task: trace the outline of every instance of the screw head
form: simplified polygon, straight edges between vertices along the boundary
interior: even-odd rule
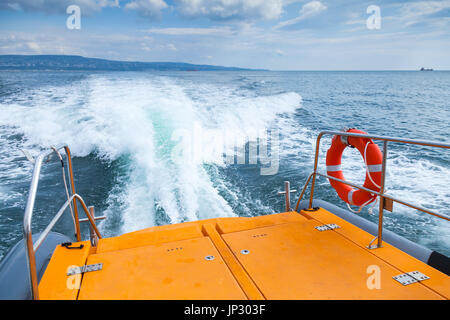
[[[248,254],[251,252],[249,250],[245,249],[241,250],[241,253],[244,254]]]
[[[205,259],[209,261],[212,260],[214,260],[215,257],[211,255],[210,256],[206,256]]]

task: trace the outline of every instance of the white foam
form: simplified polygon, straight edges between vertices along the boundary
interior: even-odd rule
[[[0,178],[7,179],[12,178],[29,179],[29,167],[23,162],[17,167],[17,159],[24,157],[17,148],[27,148],[35,156],[42,147],[64,143],[69,144],[75,156],[85,156],[94,152],[105,161],[113,161],[125,156],[129,161],[125,173],[111,192],[107,212],[122,217],[122,233],[155,225],[157,211],[163,210],[171,223],[215,217],[235,215],[232,208],[240,205],[241,215],[255,215],[250,203],[265,213],[272,213],[274,209],[265,207],[259,200],[266,195],[258,195],[252,198],[219,174],[212,177],[205,171],[204,164],[223,165],[223,157],[212,156],[197,162],[184,159],[174,160],[170,155],[177,141],[170,140],[177,129],[192,130],[194,124],[199,123],[205,129],[226,133],[234,141],[245,139],[248,133],[257,130],[278,127],[282,136],[280,155],[283,160],[288,160],[295,166],[292,170],[312,171],[315,144],[318,131],[309,130],[297,123],[293,115],[302,103],[301,97],[293,92],[267,96],[256,96],[253,92],[215,84],[201,84],[184,80],[138,74],[120,74],[114,75],[95,75],[69,86],[49,87],[32,92],[33,99],[22,104],[0,104],[0,148],[10,152],[0,154]],[[393,147],[389,153],[387,184],[388,193],[448,215],[450,214],[447,202],[450,197],[448,185],[449,169],[431,160],[423,159],[415,161],[404,151],[397,151]],[[437,233],[448,244],[450,228],[443,222],[396,204],[395,212],[386,214],[386,226],[404,230],[404,234],[423,228],[421,242],[435,241]],[[349,149],[344,152],[343,169],[347,180],[362,184],[365,174],[364,164],[357,150]],[[325,171],[325,154],[331,140],[324,137],[321,147],[319,168]],[[12,194],[4,183],[0,193],[0,200]],[[6,138],[15,134],[24,134],[24,139],[15,141]],[[330,188],[326,179],[319,179],[320,189]]]
[[[206,128],[231,132],[234,138],[240,138],[250,130],[268,128],[280,113],[293,112],[301,102],[300,95],[293,93],[264,97],[240,96],[233,93],[233,88],[224,88],[212,85],[198,86],[192,83],[175,81],[167,78],[133,74],[129,76],[94,75],[83,81],[64,87],[50,87],[33,93],[35,99],[25,105],[15,104],[1,105],[2,115],[0,123],[15,133],[23,134],[25,138],[21,145],[36,155],[41,147],[66,143],[70,146],[74,156],[86,156],[93,152],[106,161],[113,161],[125,155],[130,161],[121,189],[113,188],[108,213],[118,213],[122,220],[122,233],[156,225],[156,210],[163,209],[171,223],[222,216],[235,216],[234,212],[215,187],[201,162],[173,161],[171,151],[174,146],[170,138],[175,130],[180,128],[191,129],[194,123],[199,122]],[[221,159],[208,159],[213,163],[220,163]],[[230,195],[233,190],[226,190]]]

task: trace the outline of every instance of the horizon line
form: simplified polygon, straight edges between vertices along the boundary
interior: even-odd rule
[[[16,54],[0,54],[0,58],[2,56],[64,56],[81,57],[87,59],[96,59],[109,61],[114,62],[139,63],[180,63],[194,65],[215,66],[219,67],[234,68],[249,69],[247,71],[255,71],[262,72],[260,71],[283,72],[353,72],[384,72],[407,71],[421,71],[420,68],[412,69],[414,68],[402,69],[271,69],[260,67],[254,67],[230,66],[221,65],[198,63],[193,62],[175,61],[147,61],[125,60],[115,60],[106,58],[92,57],[87,57],[82,55],[76,54]],[[439,69],[431,68],[430,72],[431,71],[450,71],[450,66],[449,69]],[[209,71],[207,70],[197,70],[200,71]],[[428,71],[427,69],[422,71]]]

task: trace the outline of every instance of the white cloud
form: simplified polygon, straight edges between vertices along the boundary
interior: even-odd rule
[[[312,1],[304,5],[300,11],[300,17],[304,19],[305,18],[315,15],[316,15],[323,11],[327,9],[328,8],[319,1]]]
[[[443,10],[450,9],[450,0],[444,1],[422,1],[402,4],[399,10],[400,14],[398,18],[399,20],[404,21],[407,26],[420,22],[424,22],[424,16],[435,14]]]
[[[172,51],[177,51],[177,49],[175,45],[170,43],[170,44],[167,45],[167,49],[171,50]]]
[[[302,0],[173,0],[173,4],[172,8],[182,16],[190,18],[198,18],[205,17],[211,20],[222,21],[226,20],[241,21],[272,20],[280,18],[283,13],[284,7]],[[0,0],[0,10],[9,10],[39,12],[54,13],[60,13],[65,14],[66,8],[70,5],[76,5],[80,6],[82,14],[90,14],[101,11],[102,8],[109,7],[120,7],[121,2],[123,7],[129,10],[135,10],[139,15],[153,19],[160,18],[162,10],[169,8],[167,0],[88,0]]]
[[[113,33],[109,35],[92,33],[74,32],[59,29],[55,29],[50,32],[10,32],[0,31],[0,54],[54,54],[61,53],[65,54],[82,55],[89,57],[112,58],[121,58],[126,60],[126,56],[123,52],[135,53],[129,48],[136,48],[144,45],[151,46],[153,39],[148,36],[139,36]],[[115,54],[104,54],[110,51]]]
[[[280,28],[291,25],[295,24],[305,19],[315,16],[319,14],[327,9],[327,6],[326,6],[319,1],[313,1],[306,3],[301,9],[298,17],[290,20],[284,21],[279,23],[275,28]]]
[[[212,20],[267,20],[276,19],[280,17],[283,11],[283,5],[284,5],[293,1],[279,0],[175,0],[176,7],[181,14],[186,17],[196,18],[199,17],[206,17]]]
[[[119,0],[2,0],[0,3],[0,10],[8,10],[40,12],[53,13],[66,13],[66,8],[70,5],[76,5],[80,6],[82,14],[91,14],[100,10],[105,7],[115,7],[119,6]]]
[[[160,18],[162,10],[168,7],[167,3],[163,0],[137,0],[128,3],[125,5],[125,9],[136,10],[139,15],[150,18],[151,19],[155,19]]]
[[[231,29],[228,27],[224,27],[218,28],[213,27],[209,28],[154,28],[146,30],[147,32],[156,34],[169,35],[179,36],[194,35],[206,36],[207,35],[227,35],[231,34]]]
[[[41,51],[40,48],[39,44],[33,41],[32,42],[28,42],[27,44],[28,48],[32,50],[32,51],[39,52]]]

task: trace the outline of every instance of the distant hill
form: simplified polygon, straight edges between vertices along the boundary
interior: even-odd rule
[[[93,58],[86,58],[81,56],[67,55],[0,55],[0,70],[67,70],[108,71],[143,71],[147,70],[172,71],[244,71],[249,69],[208,65],[199,65],[186,63],[172,62],[138,62],[116,61]]]

